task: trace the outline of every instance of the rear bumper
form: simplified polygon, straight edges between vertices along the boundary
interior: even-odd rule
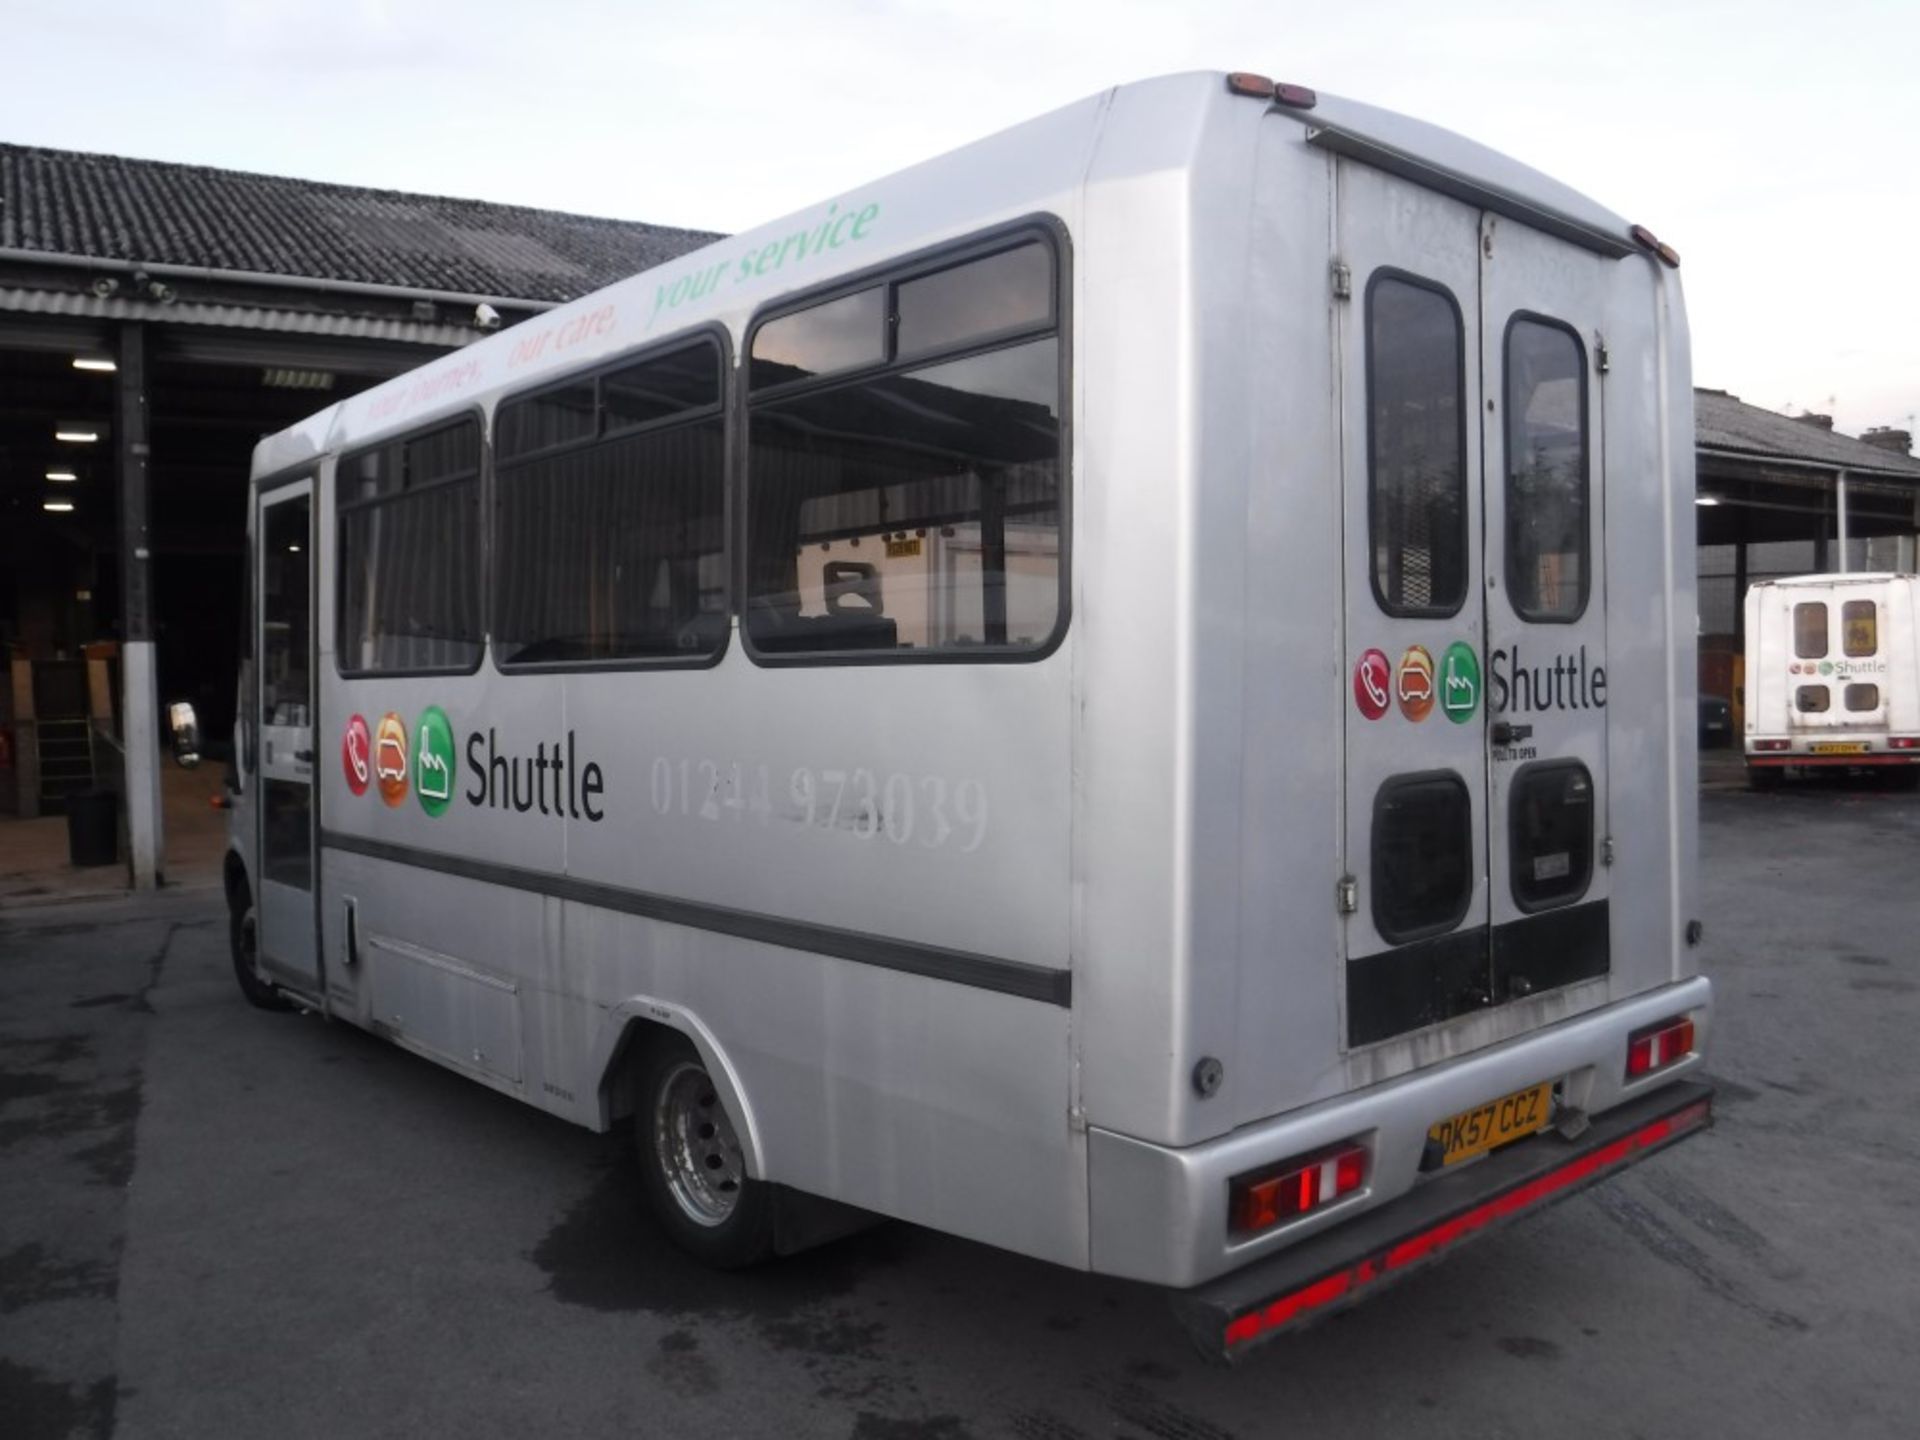
[[[1700,1068],[1711,1041],[1711,982],[1698,976],[1629,997],[1487,1047],[1234,1130],[1223,1137],[1186,1147],[1170,1147],[1089,1126],[1090,1262],[1094,1271],[1184,1290],[1314,1240],[1375,1210],[1391,1209],[1432,1182],[1420,1169],[1430,1125],[1491,1100],[1551,1079],[1559,1086],[1559,1107],[1597,1117],[1641,1099]],[[1232,1177],[1272,1163],[1345,1143],[1362,1143],[1370,1151],[1370,1172],[1364,1188],[1299,1219],[1247,1240],[1228,1233],[1227,1198]],[[1682,1014],[1695,1021],[1695,1053],[1654,1075],[1629,1080],[1624,1073],[1630,1034]]]
[[[1601,1115],[1579,1139],[1570,1142],[1551,1131],[1513,1145],[1417,1188],[1392,1206],[1366,1214],[1271,1257],[1172,1297],[1176,1314],[1205,1353],[1231,1361],[1281,1332],[1316,1321],[1368,1296],[1472,1239],[1572,1194],[1706,1128],[1711,1122],[1712,1086],[1680,1080]]]
[[[1817,755],[1801,752],[1749,752],[1744,757],[1750,768],[1784,768],[1890,766],[1907,766],[1920,764],[1920,751],[1881,751],[1847,755]]]

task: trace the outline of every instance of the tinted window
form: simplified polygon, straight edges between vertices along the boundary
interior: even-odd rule
[[[1874,684],[1857,683],[1846,685],[1844,692],[1844,703],[1847,710],[1857,712],[1873,711],[1880,706],[1880,688]]]
[[[342,458],[336,481],[339,568],[337,665],[346,674],[403,671],[468,671],[478,664],[483,644],[480,591],[479,429],[471,419]]]
[[[751,359],[752,385],[762,387],[879,363],[886,355],[886,291],[878,286],[765,322],[754,335]]]
[[[1473,889],[1472,825],[1469,792],[1460,777],[1448,771],[1390,778],[1378,791],[1372,815],[1372,914],[1376,930],[1389,942],[1400,943],[1451,930],[1467,912]]]
[[[1521,909],[1531,911],[1576,901],[1587,889],[1592,873],[1594,798],[1590,772],[1578,761],[1555,761],[1522,767],[1512,782],[1509,819],[1510,884],[1515,901]]]
[[[749,418],[746,629],[756,651],[769,654],[884,651],[902,656],[1035,650],[1049,645],[1062,620],[1061,355],[1052,334],[1006,336],[1011,327],[1052,327],[1052,250],[1035,242],[993,257],[903,279],[876,292],[898,296],[899,324],[889,329],[924,346],[965,344],[980,335],[1005,337],[999,347],[945,362],[909,364],[896,354],[887,370],[859,381],[755,396]]]
[[[1382,608],[1395,615],[1451,615],[1459,609],[1465,594],[1468,551],[1462,321],[1452,298],[1440,288],[1382,275],[1369,286],[1367,298],[1369,541],[1375,595]]]
[[[1829,688],[1825,685],[1804,685],[1797,688],[1795,694],[1795,707],[1801,714],[1826,713],[1830,708],[1831,697]]]
[[[1030,245],[904,282],[897,289],[897,355],[904,359],[983,337],[1015,330],[1046,326],[1051,319],[1052,267],[1050,250],[1039,244]]]
[[[1877,614],[1875,602],[1868,600],[1844,601],[1842,613],[1843,635],[1843,650],[1847,657],[1867,657],[1877,652]]]
[[[496,421],[496,453],[503,459],[591,437],[595,432],[595,395],[593,381],[572,383],[502,407]]]
[[[1510,601],[1521,618],[1536,621],[1573,620],[1584,610],[1588,581],[1588,485],[1585,355],[1574,333],[1558,325],[1521,318],[1509,327],[1506,344],[1506,567]]]
[[[1795,656],[1799,658],[1824,658],[1828,653],[1828,609],[1824,602],[1804,602],[1794,605],[1793,612]]]
[[[724,541],[724,447],[718,348],[704,343],[600,377],[605,421],[587,427],[589,439],[498,464],[495,551],[494,642],[501,665],[697,658],[718,652],[727,634],[726,548]],[[503,425],[520,407],[539,408],[546,396],[502,406]]]

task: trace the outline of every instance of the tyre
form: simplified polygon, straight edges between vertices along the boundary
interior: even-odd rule
[[[649,1046],[639,1065],[634,1111],[635,1136],[643,1187],[650,1210],[675,1246],[713,1268],[736,1269],[759,1263],[774,1254],[776,1197],[772,1186],[747,1177],[739,1136],[699,1055],[680,1036],[664,1036]]]
[[[243,995],[250,1004],[265,1010],[283,1011],[291,1008],[281,992],[261,975],[258,968],[258,926],[257,913],[251,897],[242,890],[230,907],[230,944],[236,980]]]

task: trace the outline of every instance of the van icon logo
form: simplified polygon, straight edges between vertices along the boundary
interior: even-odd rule
[[[365,793],[372,777],[371,740],[369,728],[364,717],[356,713],[347,721],[342,740],[342,762],[345,779],[351,793],[357,796]]]
[[[447,809],[453,794],[454,742],[451,727],[446,715],[438,706],[430,705],[421,714],[416,732],[414,785],[421,807],[428,815],[437,817]]]
[[[1396,679],[1396,694],[1401,711],[1407,719],[1416,723],[1424,720],[1431,712],[1435,700],[1434,665],[1430,654],[1423,646],[1415,645],[1408,648],[1401,658]]]
[[[1441,677],[1441,707],[1447,718],[1455,724],[1465,723],[1472,718],[1477,708],[1481,690],[1481,677],[1476,654],[1470,644],[1456,641],[1449,646],[1443,657]]]
[[[1391,667],[1386,655],[1377,648],[1370,648],[1362,653],[1355,664],[1353,686],[1355,701],[1362,715],[1369,720],[1378,720],[1385,714],[1391,702],[1389,687],[1391,680]]]
[[[396,713],[388,712],[381,718],[375,735],[374,772],[383,801],[390,807],[397,807],[405,801],[408,785],[408,745],[406,725]]]

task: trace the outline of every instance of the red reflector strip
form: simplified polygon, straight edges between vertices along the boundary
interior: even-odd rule
[[[1398,1242],[1383,1253],[1328,1275],[1229,1322],[1225,1330],[1225,1343],[1229,1350],[1344,1298],[1361,1288],[1426,1259],[1494,1223],[1535,1206],[1574,1186],[1636,1158],[1638,1154],[1705,1124],[1710,1112],[1710,1101],[1703,1099],[1428,1229]]]

